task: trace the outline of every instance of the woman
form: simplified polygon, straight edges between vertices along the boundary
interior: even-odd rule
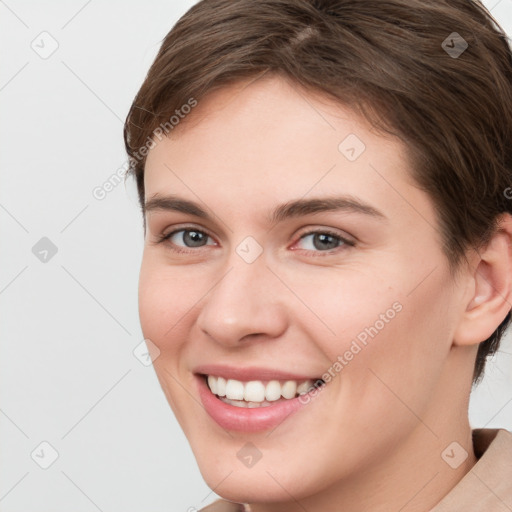
[[[222,498],[203,510],[300,511],[494,511],[512,509],[512,435],[506,429],[471,429],[468,418],[469,394],[481,377],[487,356],[495,352],[510,318],[512,295],[512,203],[508,192],[512,179],[512,57],[504,34],[481,4],[467,0],[203,0],[192,7],[169,32],[126,118],[125,142],[137,183],[144,221],[145,243],[139,283],[139,310],[143,333],[160,355],[153,363],[165,395],[189,441],[205,481]]]

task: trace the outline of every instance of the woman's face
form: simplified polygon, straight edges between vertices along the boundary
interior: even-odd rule
[[[263,500],[285,501],[313,495],[340,481],[352,481],[386,466],[391,457],[397,465],[414,446],[417,454],[437,441],[440,450],[453,439],[442,439],[439,412],[444,409],[443,423],[451,421],[448,402],[456,396],[446,388],[453,333],[462,309],[462,290],[450,277],[431,200],[412,183],[402,144],[377,134],[351,111],[324,101],[281,79],[268,77],[218,90],[199,102],[181,130],[155,144],[146,161],[145,182],[147,228],[140,279],[139,306],[143,333],[160,351],[153,364],[165,395],[187,437],[206,482],[220,495],[236,501]],[[245,394],[252,407],[227,404],[209,390],[204,375],[211,375],[212,386],[222,395],[223,377],[233,401]],[[295,398],[294,385],[321,378],[326,382],[318,388],[302,384],[310,393]]]

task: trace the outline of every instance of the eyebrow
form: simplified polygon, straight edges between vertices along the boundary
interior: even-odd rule
[[[381,220],[387,220],[387,218],[382,212],[370,205],[350,195],[343,195],[341,196],[293,200],[282,204],[273,209],[268,216],[267,220],[271,225],[289,219],[322,212],[335,211],[363,214]],[[204,219],[212,220],[212,218],[205,209],[195,202],[172,195],[167,195],[163,196],[157,194],[145,202],[143,210],[144,215],[149,212],[156,211],[174,211],[192,215]]]

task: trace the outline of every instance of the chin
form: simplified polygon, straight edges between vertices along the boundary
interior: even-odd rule
[[[277,503],[290,501],[292,499],[301,499],[322,490],[317,488],[310,468],[305,465],[299,471],[295,463],[288,466],[284,463],[281,455],[278,461],[260,460],[254,467],[248,468],[241,463],[236,456],[237,448],[231,448],[222,452],[212,453],[208,455],[203,452],[196,460],[203,478],[206,483],[213,491],[224,499],[240,503],[273,502]],[[327,486],[329,482],[325,478],[324,482]]]

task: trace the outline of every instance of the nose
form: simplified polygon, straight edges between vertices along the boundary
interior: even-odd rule
[[[225,346],[234,347],[253,339],[276,338],[285,332],[288,322],[284,303],[287,296],[285,287],[267,266],[263,255],[251,263],[247,263],[234,253],[221,277],[206,296],[196,322],[200,329],[216,342]]]

